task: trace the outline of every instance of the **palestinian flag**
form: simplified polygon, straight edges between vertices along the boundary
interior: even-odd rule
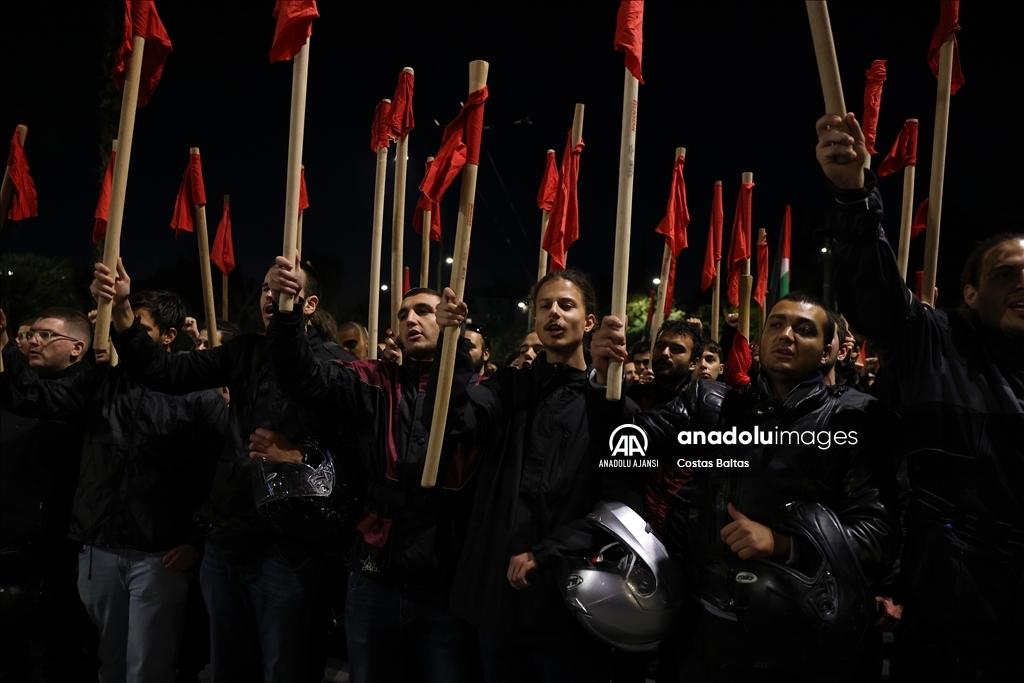
[[[769,296],[766,310],[770,310],[778,300],[787,295],[790,290],[790,252],[791,230],[791,206],[787,205],[785,211],[784,224],[779,236],[778,246],[775,253],[777,254],[769,284]]]

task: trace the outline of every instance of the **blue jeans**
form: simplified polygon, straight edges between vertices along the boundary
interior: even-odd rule
[[[100,683],[121,683],[138,681],[174,683],[176,676],[177,655],[182,634],[188,585],[187,576],[182,572],[166,570],[161,561],[166,552],[147,553],[130,549],[114,549],[85,546],[79,557],[79,593],[89,615],[99,630]]]
[[[324,597],[318,594],[320,559],[312,558],[293,566],[280,557],[275,548],[265,559],[251,563],[234,565],[219,560],[214,549],[208,546],[201,569],[200,583],[210,619],[212,674],[217,683],[264,681],[299,681],[304,680],[313,602]]]
[[[611,648],[582,633],[567,634],[572,640],[556,643],[537,643],[517,642],[501,638],[478,628],[479,646],[487,683],[520,683],[524,681],[538,681],[542,683],[586,683],[607,682],[611,677]]]
[[[434,599],[405,596],[393,588],[353,572],[349,577],[345,611],[345,622],[351,683],[374,683],[407,679],[409,667],[414,666],[413,657],[418,660],[424,683],[457,683],[471,680],[477,659],[474,629],[448,611],[442,598]]]

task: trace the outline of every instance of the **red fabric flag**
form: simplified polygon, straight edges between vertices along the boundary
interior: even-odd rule
[[[544,249],[552,258],[550,272],[565,270],[567,250],[578,239],[579,228],[578,196],[577,191],[580,157],[584,144],[582,138],[575,147],[571,147],[572,131],[567,132],[567,140],[561,164],[561,178],[554,205],[549,216],[549,220],[542,245]]]
[[[373,125],[371,131],[371,150],[375,155],[380,148],[388,148],[390,143],[389,134],[389,127],[391,103],[383,99],[376,107]]]
[[[404,267],[403,270],[402,293],[403,297],[412,289],[411,284],[410,267]]]
[[[189,162],[184,174],[176,200],[173,218],[169,226],[176,231],[176,237],[181,231],[194,232],[194,224],[193,213],[196,204],[206,204],[206,200],[202,174],[201,162],[199,154],[190,154]]]
[[[916,157],[918,137],[918,121],[908,119],[905,123],[891,149],[879,167],[879,175],[883,177],[894,173],[908,166],[916,166]]]
[[[430,240],[441,242],[441,228],[439,203],[431,201],[425,194],[421,194],[416,206],[413,219],[413,226],[416,233],[422,235],[423,227],[423,217],[425,211],[431,211]],[[428,172],[433,162],[433,159],[426,161],[425,165]]]
[[[923,283],[924,271],[915,271],[916,279],[915,294],[920,301],[923,287]]]
[[[721,260],[721,256],[724,216],[722,197],[722,186],[716,182],[714,189],[713,205],[708,234],[708,239],[702,276],[701,290],[705,291],[710,288],[717,273],[715,265],[717,261]]]
[[[300,216],[305,210],[309,208],[309,204],[305,178],[305,170],[303,165],[300,169],[299,209]]]
[[[133,37],[137,35],[145,39],[137,103],[137,107],[144,107],[155,90],[161,78],[165,61],[172,50],[172,44],[168,34],[158,14],[153,0],[125,0],[124,34],[114,64],[113,79],[118,90],[123,92],[124,82],[132,52]]]
[[[446,128],[442,140],[441,147],[420,186],[420,190],[431,200],[439,203],[455,177],[466,163],[478,164],[484,109],[483,105],[488,96],[487,86],[470,94],[467,101],[458,115]]]
[[[732,388],[739,388],[750,384],[750,379],[748,372],[752,363],[752,356],[748,340],[738,330],[725,363],[725,383]]]
[[[617,16],[614,44],[615,49],[626,53],[626,66],[639,83],[644,83],[641,72],[643,33],[643,0],[621,0]]]
[[[311,34],[312,22],[314,18],[319,18],[315,0],[277,0],[274,11],[273,16],[277,21],[273,42],[269,54],[271,63],[290,60],[303,48]]]
[[[739,306],[739,284],[745,260],[751,258],[750,235],[752,216],[752,193],[753,183],[744,183],[741,188],[735,214],[727,260],[728,276],[727,298],[732,306]]]
[[[109,207],[112,184],[113,171],[116,157],[116,151],[112,149],[101,188],[101,192],[99,197],[94,215],[95,220],[92,241],[97,244],[106,234],[109,215]]]
[[[27,159],[18,131],[16,127],[11,142],[9,156],[7,162],[9,179],[11,183],[12,191],[7,217],[11,220],[18,221],[38,215],[37,192],[29,171]]]
[[[934,75],[938,78],[939,72],[940,50],[942,45],[951,33],[953,36],[953,53],[950,95],[955,94],[965,81],[961,71],[960,61],[956,34],[961,28],[958,23],[959,0],[941,0],[940,5],[940,19],[932,38],[928,53],[928,61]]]
[[[666,286],[666,295],[664,305],[664,315],[666,319],[670,316],[674,298],[674,290],[677,264],[675,260],[673,260],[670,265],[668,280]]]
[[[913,215],[910,237],[916,237],[927,229],[928,219],[928,208],[929,200],[927,197],[919,206]]]
[[[233,247],[232,229],[229,206],[225,204],[223,208],[223,212],[211,251],[210,260],[219,269],[222,274],[227,275],[235,269],[236,265]]]
[[[397,140],[404,139],[414,127],[413,104],[414,82],[414,74],[403,70],[399,75],[399,81],[391,104],[389,130],[391,137]]]
[[[673,261],[678,258],[682,250],[688,246],[687,227],[690,221],[686,196],[684,173],[685,157],[679,156],[675,161],[671,186],[666,215],[656,228],[656,232],[666,236],[666,242],[671,248]]]
[[[874,60],[866,75],[866,80],[864,96],[864,110],[862,119],[862,128],[865,138],[867,151],[871,156],[876,154],[875,146],[877,125],[879,114],[883,84],[886,79],[886,60]]]
[[[553,208],[559,185],[559,174],[555,159],[555,153],[552,149],[546,156],[546,162],[544,174],[542,180],[537,196],[537,205],[539,209],[549,211]]]
[[[763,311],[765,307],[768,290],[769,257],[767,235],[766,233],[764,239],[757,243],[757,278],[753,297]]]

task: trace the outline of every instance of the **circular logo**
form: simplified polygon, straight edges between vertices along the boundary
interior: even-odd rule
[[[737,583],[747,584],[751,584],[757,582],[758,578],[755,574],[748,572],[741,572],[736,575],[735,579]]]
[[[575,574],[569,576],[566,585],[566,589],[572,589],[582,584],[584,579],[580,576]]]
[[[622,424],[613,431],[609,439],[609,450],[613,454],[638,455],[642,457],[647,451],[649,446],[648,437],[641,427],[631,424]]]

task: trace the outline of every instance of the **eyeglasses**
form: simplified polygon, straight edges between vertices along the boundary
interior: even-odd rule
[[[69,336],[60,334],[49,330],[31,330],[27,332],[18,334],[18,339],[26,341],[30,341],[33,337],[38,336],[41,343],[45,345],[54,339],[63,339],[75,342],[81,341]]]

